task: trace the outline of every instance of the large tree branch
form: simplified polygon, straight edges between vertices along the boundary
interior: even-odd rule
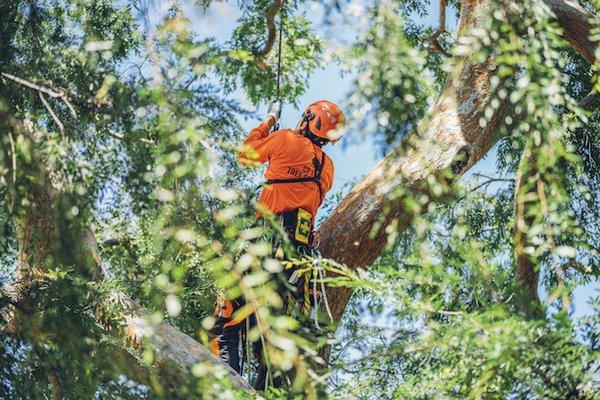
[[[206,363],[215,368],[220,368],[226,372],[234,388],[254,391],[250,384],[231,368],[213,355],[209,350],[200,343],[173,326],[164,322],[152,326],[148,323],[149,311],[132,301],[129,297],[119,294],[121,298],[120,303],[128,311],[122,315],[122,321],[128,338],[135,344],[143,344],[142,339],[148,339],[151,344],[151,349],[155,352],[156,360],[155,365],[160,376],[172,382],[180,381],[182,372],[185,376],[190,376],[190,368],[199,363]]]
[[[256,49],[253,53],[254,57],[263,58],[271,52],[275,42],[277,31],[275,23],[275,18],[278,13],[282,10],[284,0],[275,0],[267,12],[266,17],[266,22],[268,30],[267,39],[265,43],[262,48]]]
[[[388,231],[402,232],[407,229],[416,214],[427,209],[430,203],[442,199],[428,192],[427,179],[443,177],[450,169],[454,172],[452,179],[457,179],[484,156],[495,143],[497,127],[505,115],[506,103],[500,104],[491,120],[482,128],[478,122],[483,116],[483,109],[490,99],[490,79],[495,73],[493,60],[488,60],[482,64],[472,65],[466,57],[458,61],[454,73],[449,78],[439,96],[415,131],[406,136],[406,144],[393,151],[361,180],[342,201],[323,224],[319,232],[320,242],[319,249],[323,256],[333,259],[352,268],[366,267],[375,261],[387,244]],[[560,24],[569,28],[565,30],[565,36],[588,61],[593,62],[595,43],[589,41],[589,32],[592,27],[587,21],[593,15],[571,1],[547,0]],[[477,24],[478,18],[490,2],[483,0],[462,0],[459,28],[461,34]],[[329,289],[328,296],[334,317],[339,321],[352,292],[350,288],[338,287]],[[406,194],[397,196],[390,200],[390,192],[399,189],[406,193],[421,194],[420,210],[403,210]],[[466,157],[466,162],[460,164],[461,153]],[[381,226],[374,231],[373,226]]]
[[[564,37],[582,57],[583,56],[591,65],[595,62],[595,50],[599,43],[590,40],[590,31],[594,28],[593,21],[597,19],[593,14],[581,6],[577,1],[569,0],[544,0],[554,13],[558,22],[564,30]]]

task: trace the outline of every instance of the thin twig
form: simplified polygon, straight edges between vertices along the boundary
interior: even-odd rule
[[[515,294],[513,291],[508,298],[504,301],[502,302],[506,304],[508,303],[514,298]]]
[[[123,140],[125,139],[123,134],[118,133],[114,132],[109,132],[109,134],[110,136],[119,140]]]
[[[578,263],[574,260],[571,260],[564,265],[567,267],[573,269],[581,273],[596,276],[600,276],[600,272],[595,271],[588,265],[585,266]]]
[[[486,175],[482,174],[475,174],[474,177],[483,177],[487,179],[486,181],[473,187],[469,189],[468,193],[464,195],[457,199],[453,206],[451,215],[453,220],[455,217],[456,207],[460,203],[467,198],[469,194],[474,192],[484,187],[486,187],[495,182],[512,182],[516,181],[512,178],[500,178],[490,177]]]
[[[63,92],[57,92],[49,88],[40,86],[36,84],[26,80],[8,73],[2,72],[1,75],[18,83],[22,85],[46,94],[51,97],[56,98],[62,98],[66,94]]]
[[[43,93],[40,90],[38,93],[39,97],[51,116],[52,118],[59,128],[62,137],[64,138],[65,136],[65,129],[63,124],[58,117],[50,105],[46,100]]]
[[[514,182],[514,178],[504,178],[492,177],[485,174],[480,173],[476,173],[475,172],[474,177],[481,177],[485,178],[489,180],[498,181],[510,182]]]
[[[63,101],[67,106],[72,116],[72,117],[76,118],[77,116],[76,110],[75,109],[67,96],[64,96],[62,99]]]
[[[100,104],[95,98],[87,99],[74,95],[70,95],[64,90],[58,91],[32,82],[5,72],[1,72],[0,75],[24,86],[60,100],[64,102],[73,117],[78,116],[72,103],[89,108],[96,110],[100,109],[103,104],[110,106],[113,104],[109,101],[104,101]]]

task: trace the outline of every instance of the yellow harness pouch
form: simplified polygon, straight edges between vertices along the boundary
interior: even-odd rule
[[[312,227],[312,217],[311,213],[301,208],[298,208],[298,211],[294,236],[295,240],[308,246]]]

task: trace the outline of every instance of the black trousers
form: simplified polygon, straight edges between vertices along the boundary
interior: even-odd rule
[[[250,345],[251,349],[246,349],[247,344],[244,340],[244,336],[249,330],[256,326],[256,316],[252,313],[249,317],[236,324],[231,324],[231,318],[221,321],[217,320],[218,329],[212,332],[217,335],[220,358],[239,374],[243,373],[244,364],[248,360],[243,360],[240,355],[248,357],[247,350],[252,350],[254,359],[257,361],[257,375],[256,380],[253,386],[258,390],[264,390],[269,382],[267,382],[268,377],[268,370],[265,355],[262,350],[262,342],[259,340]],[[298,292],[290,292],[295,288],[287,282],[294,270],[288,270],[272,278],[277,280],[277,291],[284,301],[284,310],[286,310],[288,298],[297,296]],[[237,311],[246,304],[243,297],[231,301],[233,308],[233,316],[235,316]],[[280,376],[272,377],[274,387],[281,387],[284,379]]]
[[[246,350],[243,341],[242,333],[244,333],[256,325],[256,320],[254,314],[252,314],[246,319],[237,324],[230,325],[224,324],[218,337],[219,349],[220,358],[238,373],[242,373],[243,365],[243,361],[240,357],[240,348],[242,351],[242,355],[244,355]],[[235,314],[244,303],[236,299],[233,313]],[[261,344],[258,342],[252,344],[252,349],[255,354],[261,350],[257,347]]]
[[[220,358],[238,373],[242,373],[244,361],[240,359],[240,348],[244,355],[246,343],[242,343],[242,334],[256,326],[256,318],[254,314],[237,324],[230,324],[230,320],[217,321],[215,333],[218,340]],[[310,255],[312,251],[310,246],[298,242],[293,239],[292,231],[288,225],[290,224],[289,215],[281,214],[280,218],[291,242],[289,245],[285,244],[274,235],[270,236],[270,240],[273,250],[273,254],[275,258],[278,249],[282,249],[285,259]],[[302,295],[303,277],[293,285],[288,282],[295,269],[288,269],[273,275],[278,293],[284,301],[284,310],[287,310],[287,302],[289,298],[298,298]],[[253,355],[258,361],[257,377],[254,387],[258,390],[264,390],[267,384],[268,370],[262,348],[262,344],[260,339],[252,344]],[[243,297],[231,301],[233,308],[233,317],[245,303]],[[276,387],[280,387],[283,379],[275,377],[272,384]]]

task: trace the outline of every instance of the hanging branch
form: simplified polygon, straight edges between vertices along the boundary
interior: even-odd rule
[[[268,69],[267,65],[264,61],[264,57],[266,57],[272,50],[276,40],[277,32],[275,23],[275,19],[276,15],[280,13],[283,8],[284,0],[276,0],[272,5],[267,12],[266,17],[266,22],[268,30],[267,40],[262,48],[253,51],[254,61],[260,68],[264,70]]]
[[[439,22],[438,29],[429,37],[428,41],[430,45],[435,51],[439,52],[445,56],[450,58],[451,54],[444,49],[439,42],[438,39],[442,34],[446,33],[446,6],[447,0],[440,0],[439,5]]]
[[[32,82],[8,73],[1,72],[0,75],[19,84],[44,94],[52,98],[61,100],[67,107],[73,117],[77,117],[77,114],[73,105],[73,103],[87,108],[91,108],[96,111],[104,105],[112,106],[112,103],[103,101],[102,103],[93,98],[87,99],[74,95],[70,95],[64,90],[58,91],[54,89],[36,84]]]
[[[45,98],[43,93],[42,92],[38,92],[39,97],[45,107],[58,127],[62,137],[64,138],[65,136],[65,129],[63,124],[58,117],[50,105]]]
[[[531,206],[531,200],[526,199],[530,193],[534,193],[536,202],[540,203],[540,212],[544,215],[548,214],[548,205],[545,190],[545,183],[540,177],[536,177],[535,163],[536,157],[529,151],[525,149],[517,174],[515,188],[515,244],[516,276],[518,281],[527,289],[529,305],[522,304],[523,309],[533,311],[540,302],[537,290],[539,275],[539,271],[536,267],[536,259],[526,252],[526,248],[529,244],[528,231],[535,222],[535,213],[528,210]],[[569,301],[568,295],[564,293],[564,271],[562,266],[555,267],[563,310],[568,310]],[[598,98],[598,93],[591,92],[580,101],[579,106],[584,109],[591,107]],[[551,228],[546,221],[545,232],[551,249],[556,248]],[[535,188],[527,188],[535,178]]]

